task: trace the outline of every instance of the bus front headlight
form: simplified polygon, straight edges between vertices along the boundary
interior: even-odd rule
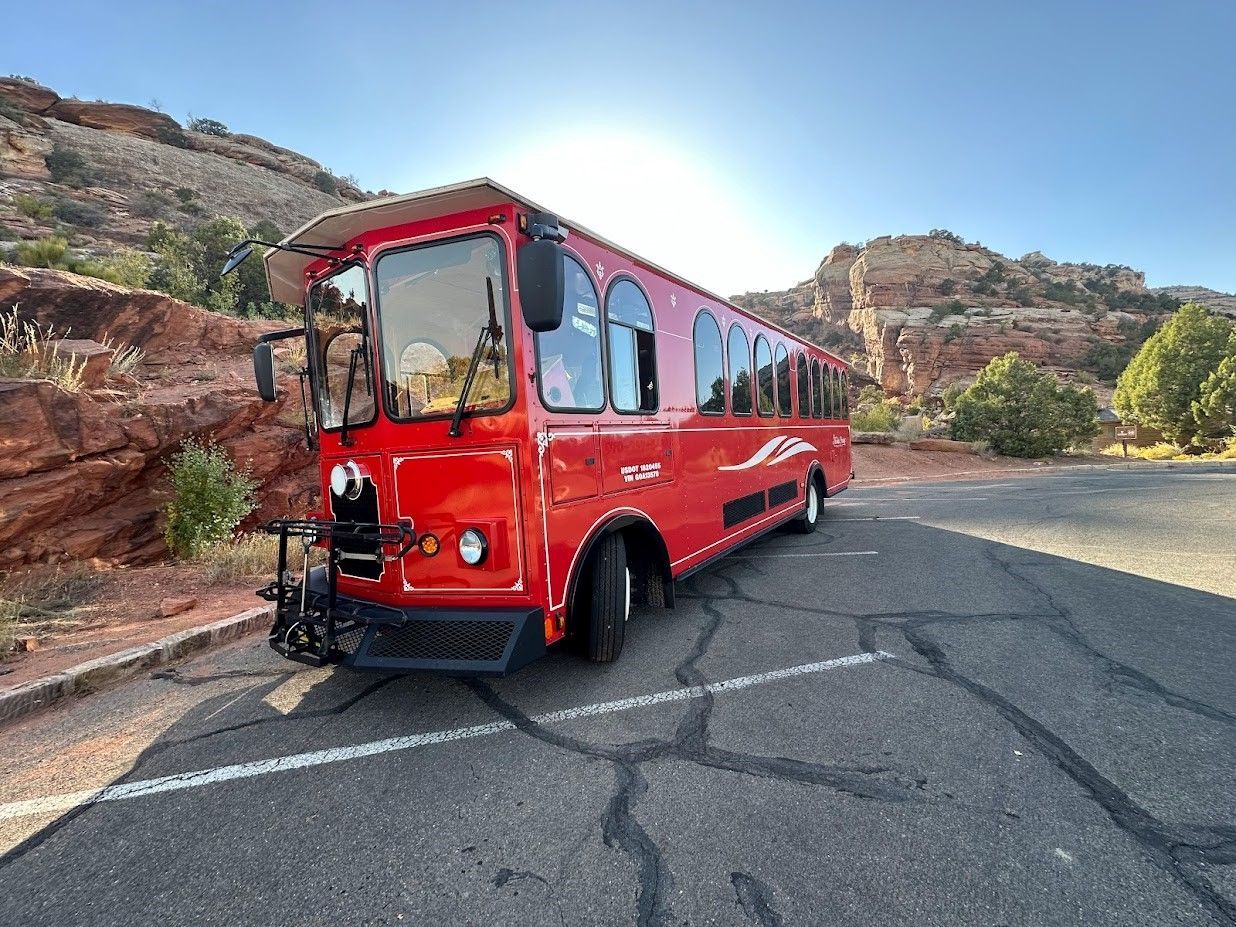
[[[478,565],[483,562],[487,554],[487,541],[484,535],[479,529],[469,528],[462,532],[459,539],[459,552],[462,559],[469,565]]]
[[[353,501],[359,497],[362,489],[362,476],[359,465],[350,460],[345,464],[335,464],[330,473],[330,489],[335,496]]]

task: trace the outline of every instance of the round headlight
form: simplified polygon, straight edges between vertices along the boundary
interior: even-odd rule
[[[349,461],[345,464],[336,464],[332,469],[330,475],[330,487],[333,494],[338,497],[354,500],[359,497],[362,487],[360,467],[353,461]]]
[[[487,542],[483,533],[477,529],[469,528],[460,534],[459,545],[459,552],[462,559],[469,565],[478,565],[483,561],[487,553]]]

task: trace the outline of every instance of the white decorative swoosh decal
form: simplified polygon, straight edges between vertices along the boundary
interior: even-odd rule
[[[767,466],[771,466],[798,454],[815,451],[815,447],[802,439],[791,436],[779,436],[769,441],[747,460],[740,464],[718,467],[718,471],[735,471],[749,469],[763,463]]]

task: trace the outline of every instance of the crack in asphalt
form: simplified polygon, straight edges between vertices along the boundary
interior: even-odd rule
[[[925,778],[907,779],[888,766],[839,766],[781,757],[769,757],[726,750],[709,744],[709,726],[715,698],[709,690],[688,701],[671,739],[653,738],[620,744],[593,743],[541,725],[503,697],[486,681],[474,678],[462,681],[484,704],[523,733],[557,749],[613,764],[616,783],[600,822],[604,844],[617,848],[633,861],[637,873],[636,922],[639,927],[663,927],[672,923],[673,915],[670,897],[675,882],[661,849],[635,817],[635,808],[649,787],[640,766],[656,760],[674,760],[755,777],[825,787],[854,798],[889,802],[924,801]],[[706,654],[726,618],[714,601],[742,594],[735,580],[719,572],[709,574],[727,585],[729,593],[719,596],[691,595],[700,602],[706,620],[691,648],[674,669],[674,676],[683,687],[703,686],[709,681],[696,666]],[[777,915],[754,901],[770,892],[761,882],[740,880],[739,896],[751,898],[754,910]],[[747,894],[758,885],[763,893]],[[779,924],[779,918],[766,923]]]
[[[736,871],[731,873],[730,879],[736,894],[736,904],[743,910],[750,922],[758,927],[782,927],[783,921],[779,913],[772,905],[771,900],[774,893],[770,887],[750,874]]]
[[[1034,594],[1046,603],[1054,616],[1040,620],[1043,625],[1058,636],[1085,653],[1103,669],[1112,685],[1124,687],[1159,699],[1169,705],[1230,726],[1236,726],[1236,715],[1167,688],[1142,671],[1114,659],[1091,645],[1078,628],[1072,610],[1060,603],[1052,593],[1032,578],[1014,568],[1020,565],[1000,557],[997,551],[986,547],[984,553],[987,560],[1011,579]]]
[[[1207,911],[1225,923],[1236,924],[1236,906],[1190,866],[1184,865],[1190,850],[1203,855],[1211,851],[1220,857],[1232,851],[1234,841],[1228,838],[1212,847],[1199,847],[1175,836],[1170,828],[1132,800],[1130,796],[1102,774],[1053,731],[994,690],[960,673],[953,667],[942,648],[924,634],[920,628],[905,628],[902,635],[915,652],[926,660],[933,676],[956,686],[995,710],[1037,751],[1077,784],[1087,796],[1103,809],[1120,830],[1136,840],[1152,861],[1177,879]]]
[[[881,631],[899,632],[914,651],[927,662],[925,666],[897,657],[885,660],[891,665],[953,684],[995,710],[1035,749],[1081,788],[1084,794],[1101,807],[1118,828],[1134,839],[1157,866],[1173,876],[1219,922],[1236,926],[1236,905],[1208,882],[1200,871],[1204,866],[1236,863],[1236,826],[1224,825],[1201,828],[1173,827],[1157,819],[1076,752],[1065,740],[1004,696],[955,670],[941,647],[925,635],[924,630],[933,626],[995,621],[1030,621],[1040,624],[1091,656],[1110,675],[1129,687],[1161,698],[1164,702],[1226,725],[1232,722],[1231,714],[1163,687],[1147,675],[1094,649],[1076,628],[1072,614],[1032,580],[1018,573],[990,550],[986,559],[1020,585],[1032,587],[1050,610],[1044,613],[954,613],[931,610],[861,614],[752,597],[743,593],[731,579],[733,599],[755,605],[791,609],[810,614],[854,621],[862,651],[869,653],[880,652],[875,636]]]

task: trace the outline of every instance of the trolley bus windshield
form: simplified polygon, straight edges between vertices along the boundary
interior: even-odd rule
[[[379,258],[376,268],[384,391],[389,416],[398,420],[452,415],[460,403],[479,332],[490,324],[490,287],[499,325],[506,327],[506,290],[500,245],[494,236],[485,235],[392,252]],[[506,342],[500,341],[487,344],[461,408],[464,413],[503,410],[512,396]]]

